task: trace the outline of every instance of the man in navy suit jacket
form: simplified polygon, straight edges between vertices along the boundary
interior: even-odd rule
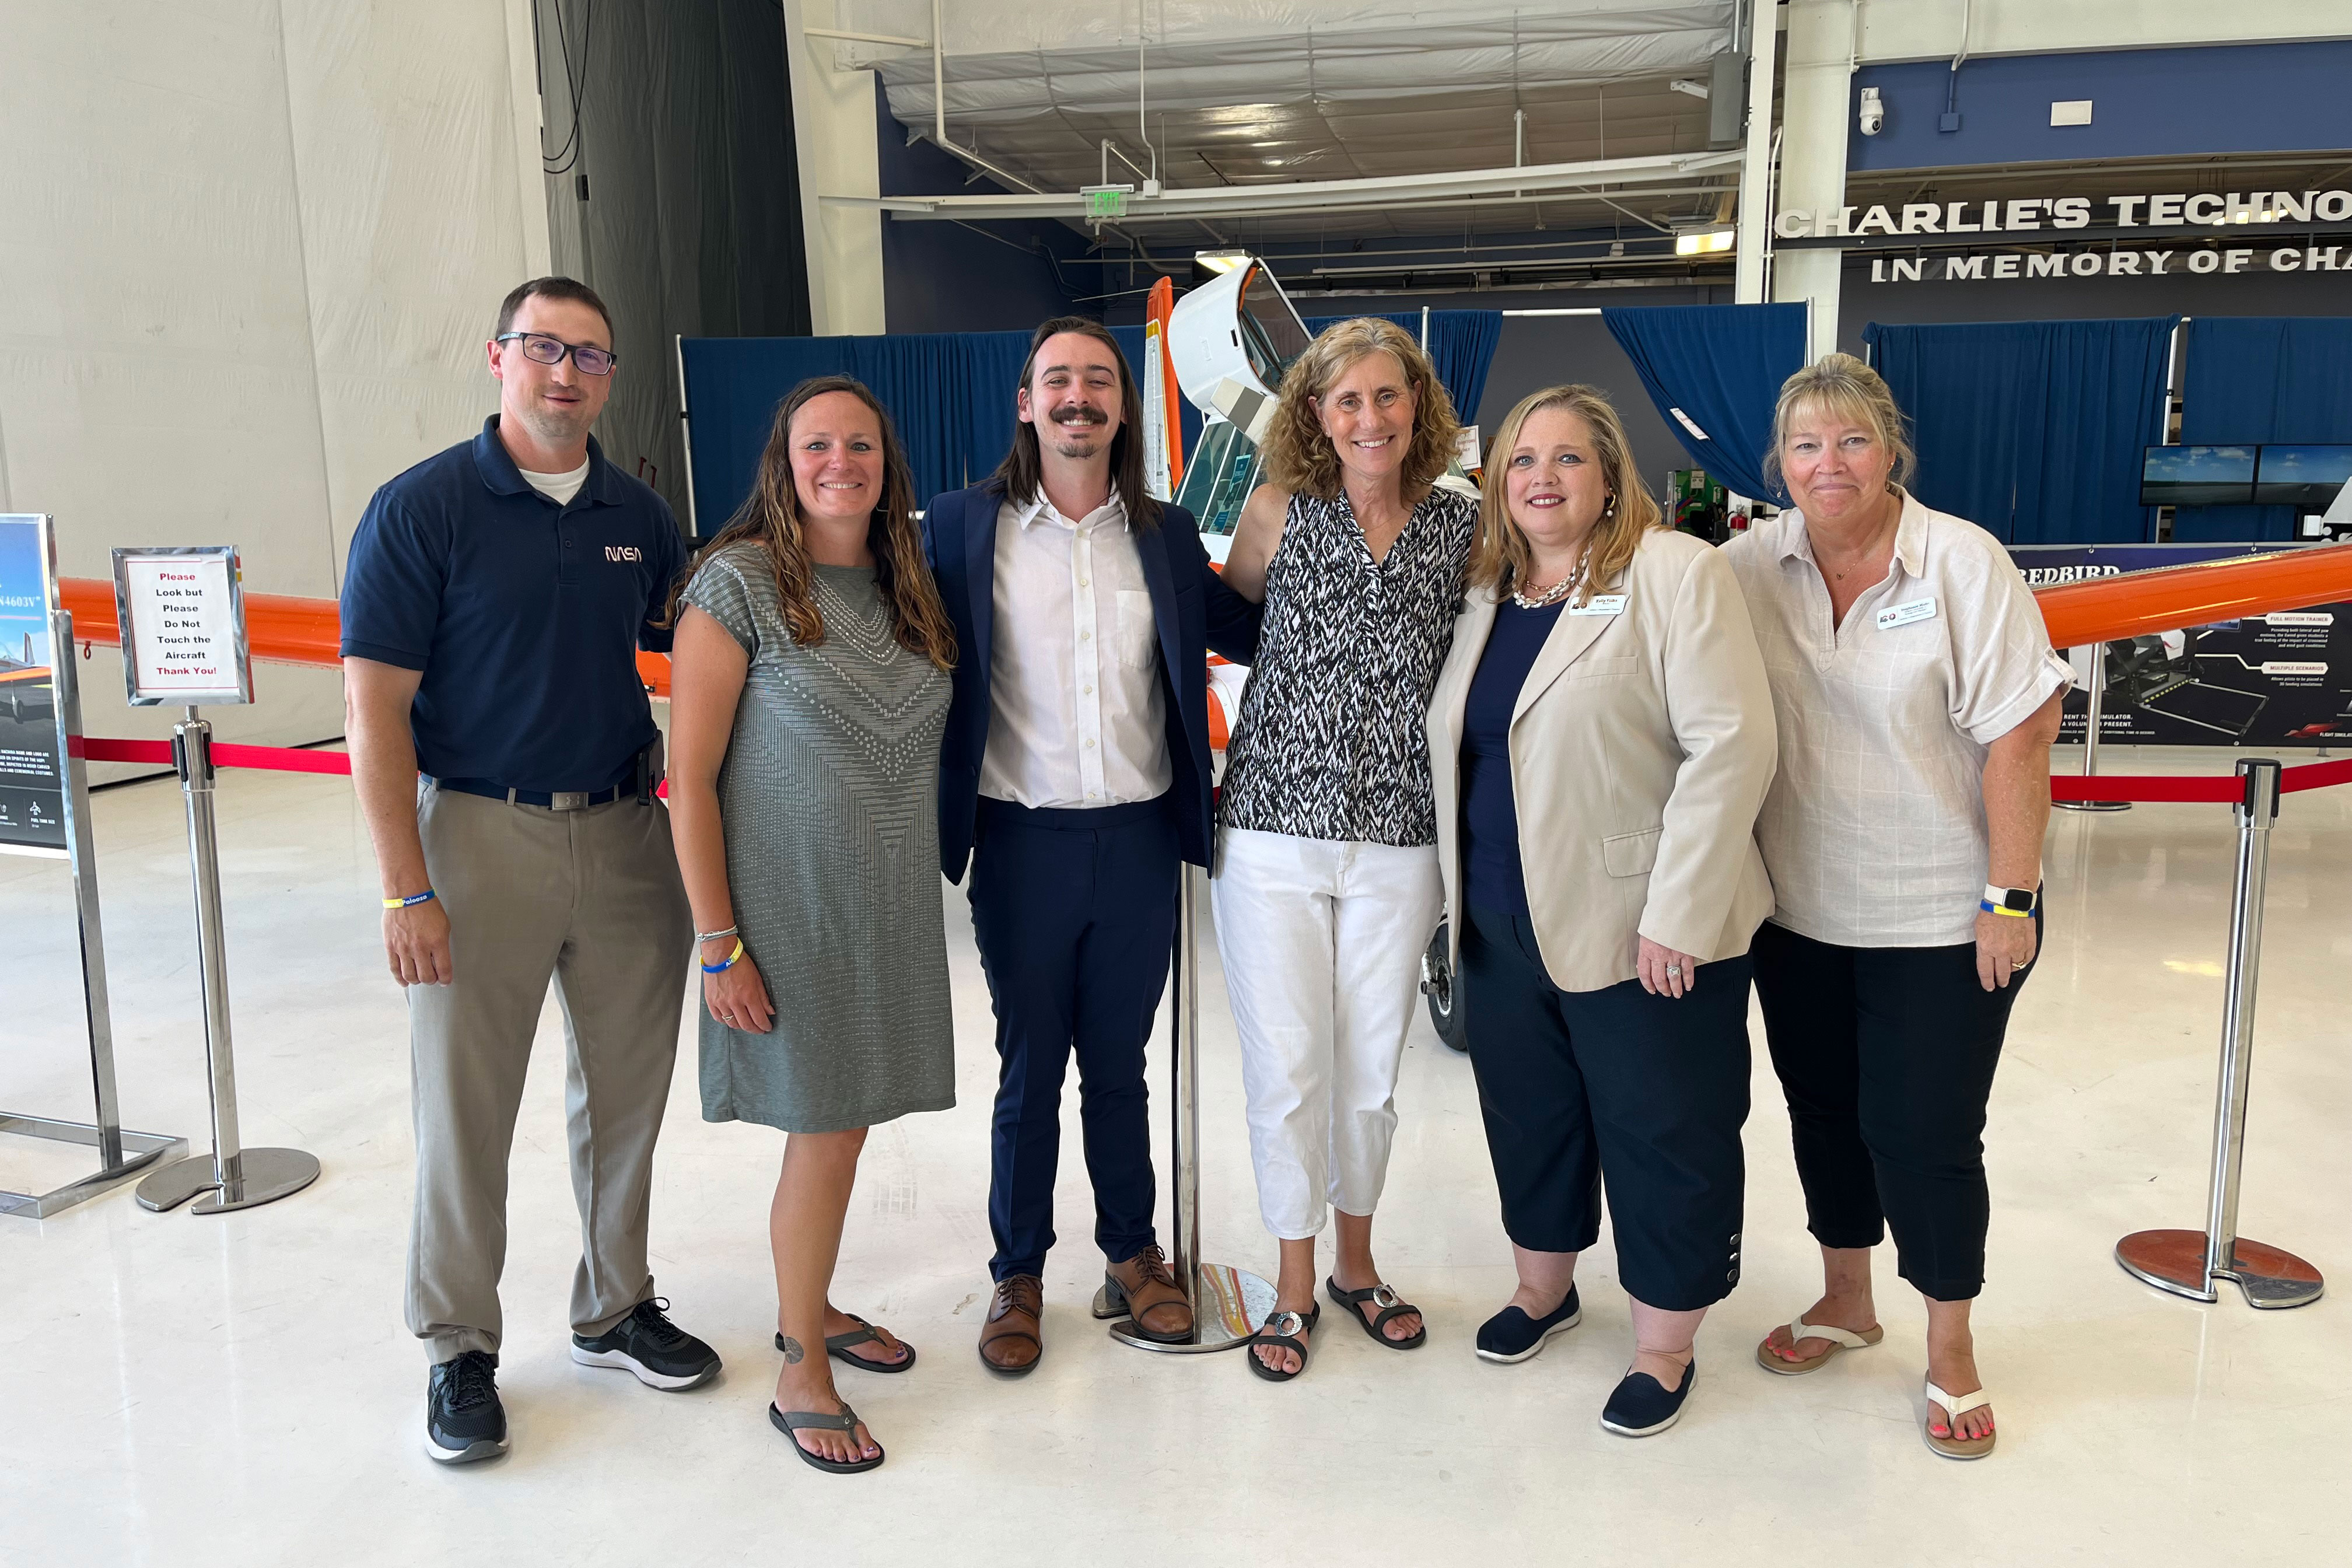
[[[1120,350],[1099,322],[1061,317],[1038,327],[1016,396],[1019,420],[1011,454],[985,484],[933,499],[923,524],[927,551],[959,642],[938,792],[942,872],[953,881],[971,870],[968,896],[995,1012],[1001,1069],[994,1110],[990,1205],[995,1289],[978,1347],[983,1364],[1006,1376],[1028,1373],[1042,1354],[1042,1266],[1051,1246],[1061,1086],[1074,1050],[1079,1063],[1082,1125],[1108,1291],[1147,1336],[1176,1343],[1191,1337],[1190,1282],[1174,1281],[1157,1241],[1143,1053],[1169,969],[1180,860],[1206,866],[1212,841],[1205,655],[1210,648],[1243,663],[1255,654],[1261,611],[1217,579],[1188,512],[1153,500],[1143,486],[1140,401]]]

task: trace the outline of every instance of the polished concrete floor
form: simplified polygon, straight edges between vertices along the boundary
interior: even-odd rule
[[[0,1563],[1177,1563],[1211,1552],[1269,1563],[1475,1560],[1697,1563],[2347,1561],[2352,1551],[2352,792],[2291,796],[2276,835],[2242,1228],[2336,1271],[2342,1289],[2291,1313],[2192,1304],[2139,1286],[2109,1258],[2125,1231],[2202,1223],[2234,836],[2223,807],[2165,805],[2053,822],[2048,852],[2051,950],[2017,1009],[1988,1133],[1996,1219],[1978,1343],[2001,1421],[2000,1451],[1969,1466],[1934,1458],[1917,1436],[1923,1312],[1881,1260],[1885,1345],[1801,1380],[1768,1376],[1748,1359],[1754,1339],[1816,1293],[1778,1089],[1759,1051],[1744,1283],[1701,1332],[1697,1390],[1680,1427],[1649,1442],[1612,1438],[1595,1421],[1631,1343],[1606,1237],[1585,1268],[1586,1324],[1517,1368],[1474,1360],[1472,1332],[1511,1289],[1468,1064],[1418,1028],[1404,1062],[1400,1136],[1378,1234],[1385,1273],[1430,1314],[1431,1344],[1395,1355],[1330,1319],[1309,1373],[1286,1387],[1250,1379],[1237,1355],[1183,1360],[1119,1348],[1083,1311],[1096,1279],[1074,1126],[1066,1148],[1043,1369],[1014,1384],[989,1378],[971,1353],[985,1292],[989,1011],[959,892],[947,893],[960,1031],[960,1106],[877,1131],[856,1196],[835,1299],[903,1332],[924,1358],[906,1378],[841,1375],[891,1457],[871,1476],[827,1478],[797,1463],[766,1423],[772,1294],[763,1222],[782,1136],[698,1121],[690,1052],[681,1058],[658,1173],[654,1236],[660,1289],[729,1362],[714,1386],[670,1396],[568,1360],[564,1303],[577,1233],[562,1154],[560,1026],[548,1009],[515,1155],[504,1386],[514,1433],[510,1458],[446,1470],[419,1451],[424,1363],[398,1312],[411,1164],[404,1014],[376,947],[375,883],[347,786],[332,778],[228,774],[220,797],[244,1136],[313,1152],[326,1175],[290,1201],[229,1217],[147,1214],[122,1190],[47,1221],[0,1220]],[[122,1100],[131,1126],[208,1137],[196,973],[179,792],[164,780],[103,791],[96,807]],[[60,868],[0,858],[0,1109],[85,1115],[75,948]],[[1204,932],[1204,1211],[1210,1257],[1272,1270],[1251,1192],[1232,1029]],[[79,1170],[81,1155],[0,1137],[0,1185],[26,1188]],[[2221,768],[2219,756],[2117,750],[2110,772]]]

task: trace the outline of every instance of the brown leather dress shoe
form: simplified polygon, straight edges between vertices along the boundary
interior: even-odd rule
[[[1106,1287],[1111,1307],[1125,1309],[1144,1338],[1168,1343],[1189,1342],[1193,1329],[1192,1310],[1185,1295],[1174,1279],[1160,1248],[1154,1244],[1126,1261],[1110,1264],[1106,1269]]]
[[[1020,1275],[997,1282],[977,1349],[981,1360],[991,1371],[1005,1376],[1024,1375],[1034,1368],[1042,1355],[1042,1280],[1038,1276]]]

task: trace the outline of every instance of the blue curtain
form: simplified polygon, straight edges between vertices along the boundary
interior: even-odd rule
[[[1603,321],[1633,363],[1661,416],[1701,468],[1736,493],[1787,504],[1785,494],[1764,478],[1762,466],[1780,384],[1805,363],[1806,310],[1801,304],[1603,309]]]
[[[719,531],[750,492],[777,405],[799,382],[815,375],[845,374],[866,383],[891,413],[912,468],[919,505],[935,495],[977,482],[993,470],[1010,447],[1016,417],[1013,401],[1031,332],[1009,331],[847,337],[688,339],[681,343],[696,528],[705,537]],[[1463,418],[1474,418],[1501,327],[1499,311],[1433,311],[1429,346],[1438,372]],[[1111,329],[1130,365],[1141,371],[1145,329],[1136,324]],[[1186,402],[1180,411],[1185,451],[1193,450],[1201,426],[1199,413]],[[1421,316],[1415,312],[1388,317],[1418,334]],[[1307,322],[1318,331],[1330,321]]]
[[[1430,313],[1428,353],[1463,424],[1475,422],[1501,330],[1502,312],[1491,310],[1434,310]],[[1402,327],[1418,340],[1423,321],[1419,310],[1395,313],[1365,312]],[[1357,316],[1305,318],[1303,323],[1310,335],[1318,335],[1331,326]]]
[[[2352,318],[2200,318],[2190,320],[2187,332],[2182,439],[2183,444],[2352,443]],[[2295,509],[2275,506],[2179,509],[2173,517],[2176,542],[2292,540]]]
[[[2144,448],[2162,441],[2167,356],[2177,316],[2123,320],[1923,325],[1868,324],[1863,338],[1912,426],[1919,463],[1912,488],[1927,504],[1976,522],[2010,544],[2050,544],[2151,542],[2155,513],[2137,501]]]

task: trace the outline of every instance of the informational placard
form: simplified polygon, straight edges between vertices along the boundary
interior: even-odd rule
[[[40,855],[64,855],[68,849],[64,794],[66,771],[53,666],[51,617],[57,605],[50,520],[44,515],[0,515],[0,849]]]
[[[114,550],[113,563],[128,700],[133,705],[209,706],[250,703],[252,689],[238,559],[233,545]]]
[[[2235,748],[2326,747],[2352,744],[2352,602],[2232,619],[2108,643],[2102,662],[2102,742],[2229,746]],[[2011,552],[2032,586],[2104,578],[2147,569],[2234,558],[2308,546],[2266,543],[2013,547]],[[2062,741],[2079,744],[2084,736],[2088,693],[2077,689],[2067,695]],[[2074,656],[2083,677],[2092,678],[2086,653]]]

